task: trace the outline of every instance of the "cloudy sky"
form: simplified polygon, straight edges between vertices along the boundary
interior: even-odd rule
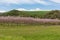
[[[60,0],[0,0],[0,11],[6,11],[14,9],[21,10],[56,10],[54,9],[59,10],[60,8]]]

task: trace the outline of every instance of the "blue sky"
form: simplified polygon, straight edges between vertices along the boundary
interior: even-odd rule
[[[60,10],[60,0],[0,0],[0,11],[6,11],[14,9],[21,10]]]

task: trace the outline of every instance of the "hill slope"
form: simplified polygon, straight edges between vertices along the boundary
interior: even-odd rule
[[[26,17],[32,17],[37,18],[41,18],[49,11],[20,11],[16,10],[12,10],[7,12],[6,12],[2,14],[0,14],[0,16],[15,16]]]
[[[53,10],[49,12],[45,15],[45,18],[54,19],[60,19],[60,10]]]

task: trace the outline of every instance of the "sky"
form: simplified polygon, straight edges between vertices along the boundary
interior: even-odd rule
[[[27,10],[32,11],[36,10],[34,11],[43,10],[60,10],[60,0],[0,0],[0,11],[4,12],[2,11],[8,11],[13,9],[20,10],[26,10],[29,11]]]

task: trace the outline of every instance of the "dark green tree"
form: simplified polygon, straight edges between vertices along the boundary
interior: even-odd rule
[[[56,19],[60,19],[60,11],[58,10],[53,10],[49,12],[43,17],[47,18],[54,19],[58,18]]]

